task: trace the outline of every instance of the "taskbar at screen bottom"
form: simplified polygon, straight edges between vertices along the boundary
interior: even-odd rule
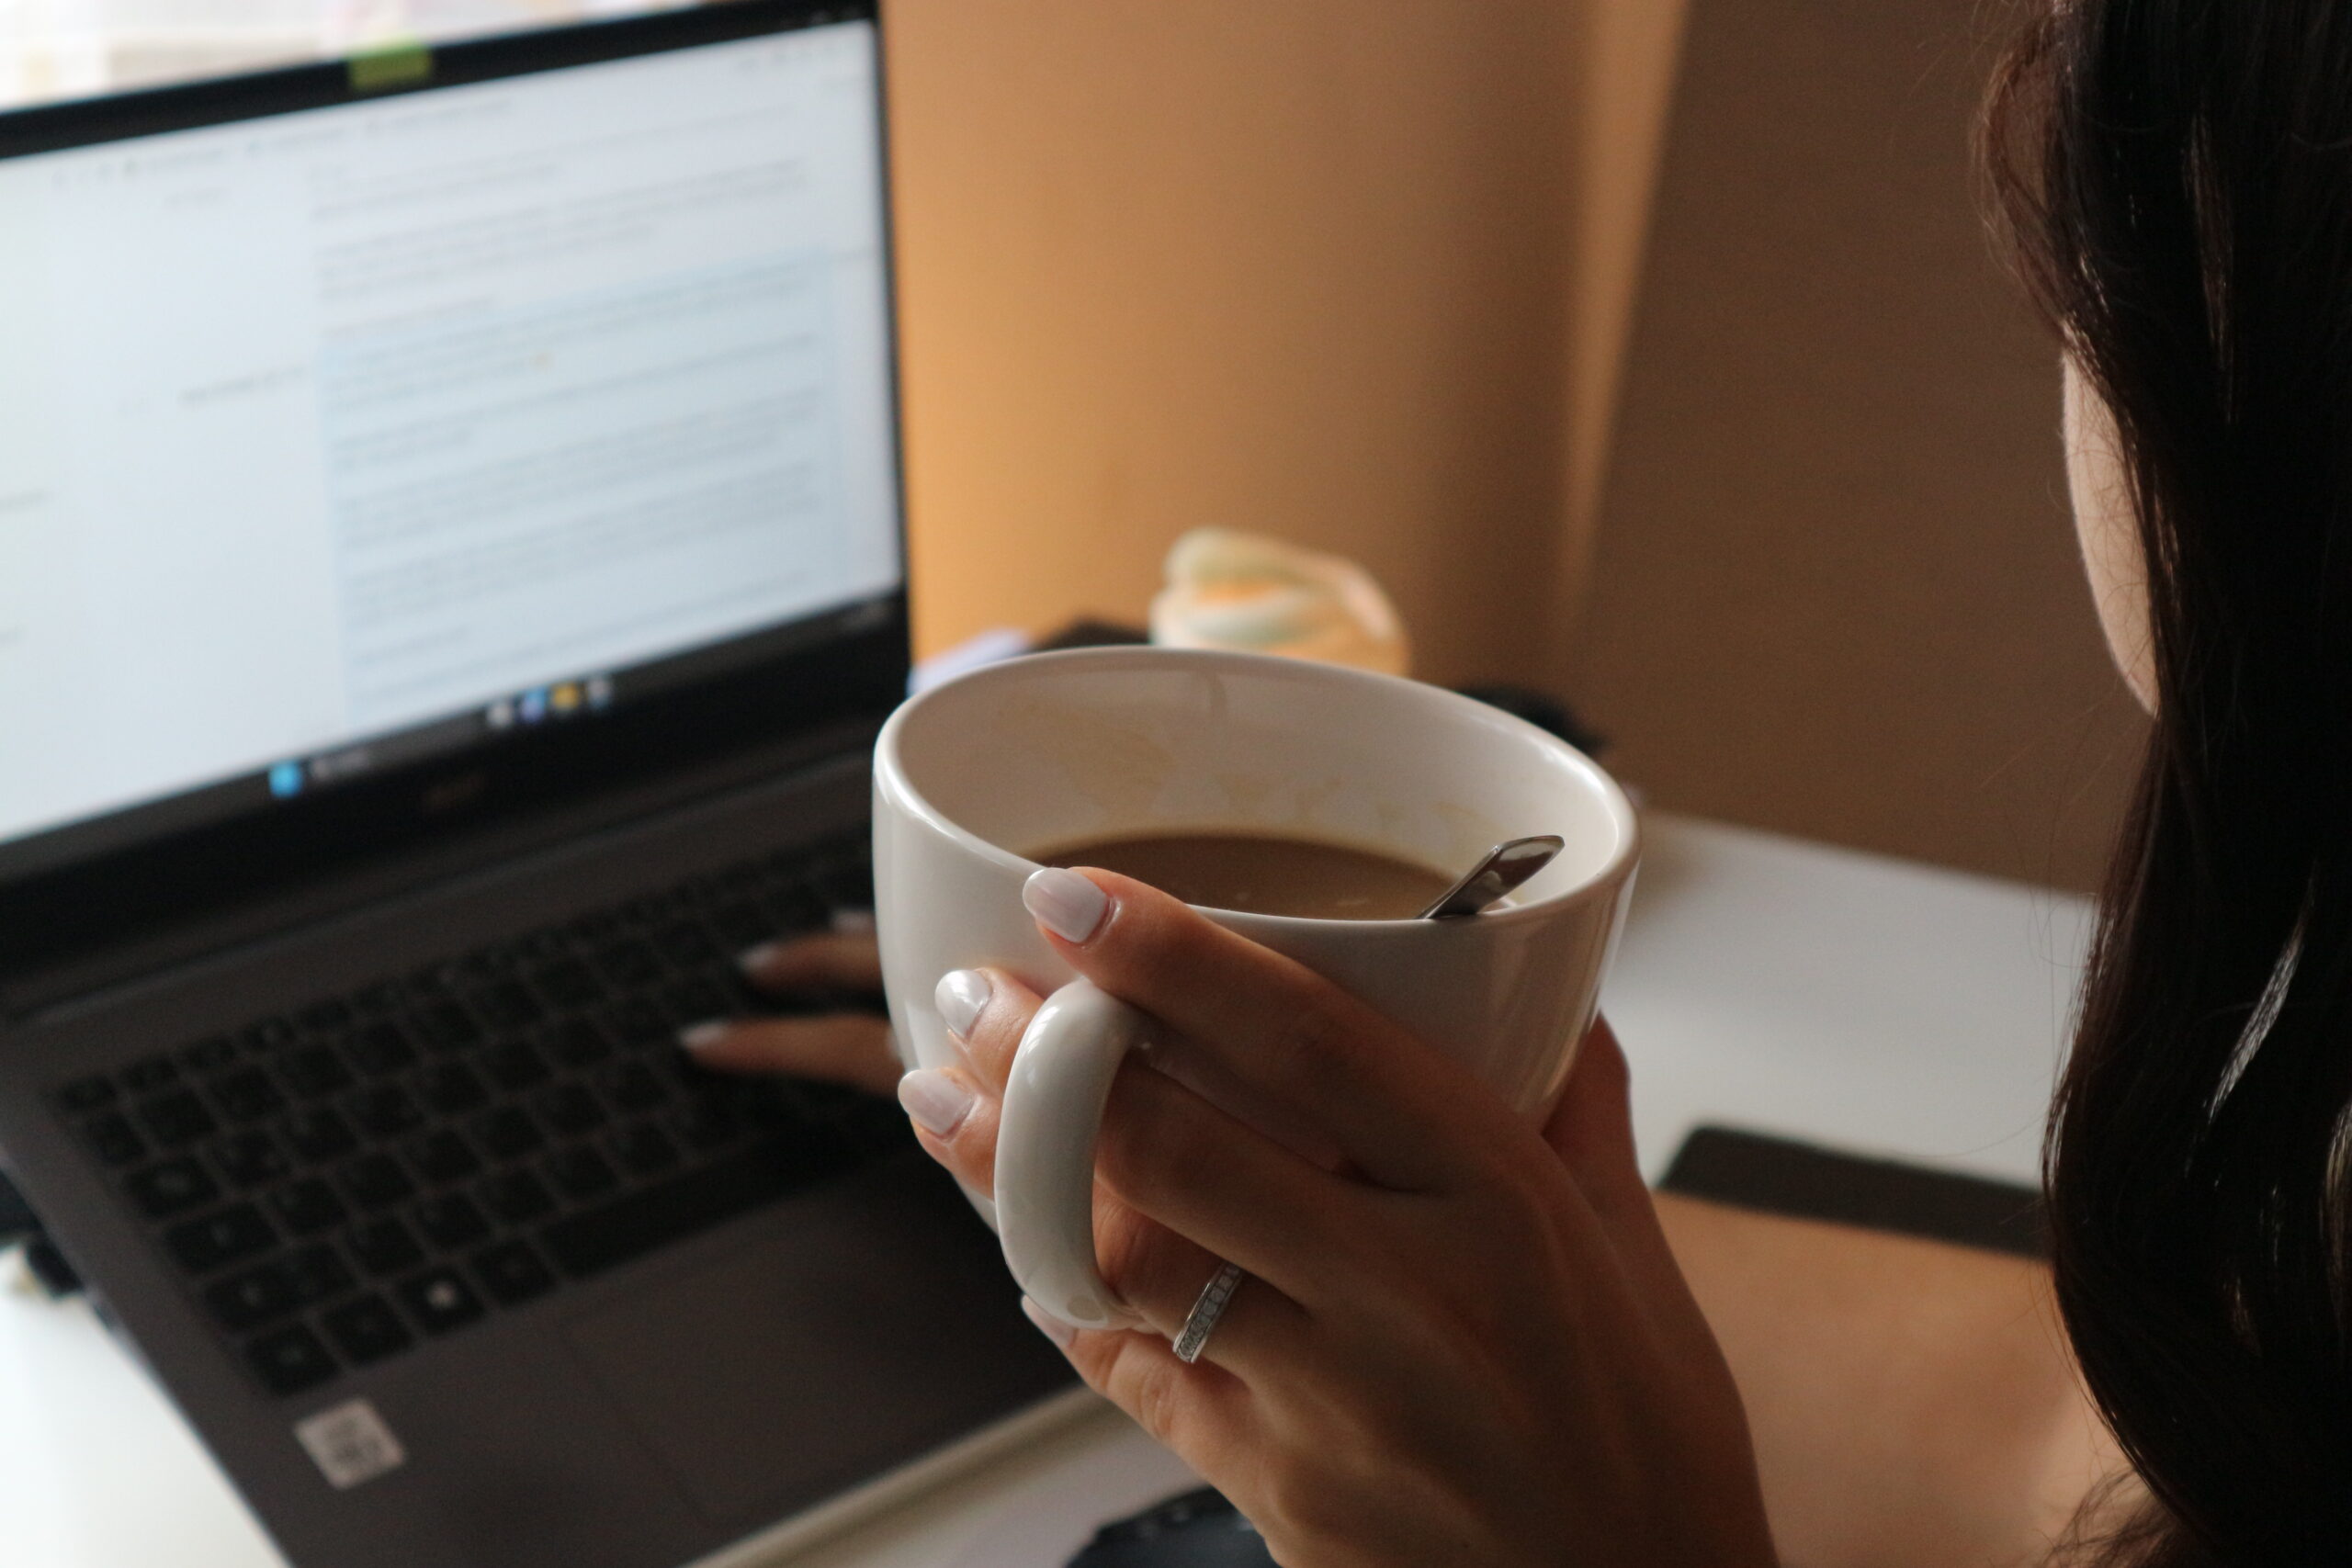
[[[75,821],[0,845],[0,885],[50,873],[160,840],[288,806],[394,770],[514,739],[548,728],[594,720],[697,683],[873,629],[897,615],[902,600],[894,592],[692,651],[618,671],[584,672],[493,698],[456,714],[270,765],[148,803]]]

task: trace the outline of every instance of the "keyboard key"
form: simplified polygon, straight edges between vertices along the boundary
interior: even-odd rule
[[[186,1144],[213,1134],[219,1123],[194,1094],[179,1090],[148,1101],[140,1107],[139,1115],[148,1133],[158,1142],[168,1146]]]
[[[119,1092],[113,1081],[105,1075],[94,1075],[73,1081],[57,1089],[52,1096],[53,1102],[62,1110],[72,1114],[80,1114],[107,1108],[116,1102]]]
[[[673,1030],[730,1015],[737,1010],[737,1000],[726,988],[711,981],[701,979],[687,979],[664,987],[661,998]]]
[[[290,1173],[291,1166],[283,1149],[267,1133],[253,1129],[232,1136],[212,1148],[213,1166],[229,1180],[240,1186],[255,1187],[277,1181]]]
[[[484,1207],[507,1224],[526,1224],[551,1213],[556,1201],[537,1178],[526,1170],[513,1170],[494,1176],[477,1186],[476,1192]]]
[[[503,1160],[515,1158],[533,1153],[545,1144],[544,1134],[527,1113],[518,1107],[505,1106],[493,1111],[475,1122],[475,1134],[480,1146],[495,1158]]]
[[[555,1286],[556,1277],[526,1242],[510,1241],[476,1253],[470,1261],[474,1275],[495,1301],[510,1307],[545,1293]]]
[[[601,1000],[605,994],[604,985],[585,964],[576,959],[568,958],[547,965],[535,972],[532,982],[538,993],[559,1009],[573,1009]]]
[[[177,1068],[167,1057],[157,1055],[145,1058],[123,1067],[119,1074],[120,1081],[132,1094],[149,1094],[173,1086],[180,1080]]]
[[[573,1019],[557,1026],[541,1037],[544,1053],[564,1068],[576,1068],[594,1064],[610,1056],[614,1048],[610,1040],[596,1024],[586,1019]]]
[[[263,1253],[278,1244],[277,1231],[255,1206],[242,1202],[198,1219],[182,1222],[163,1233],[166,1249],[189,1272],[204,1274]]]
[[[248,1067],[216,1077],[209,1085],[212,1101],[232,1122],[248,1122],[266,1119],[285,1108],[284,1098],[264,1071],[257,1067]]]
[[[479,1077],[462,1062],[442,1062],[427,1069],[418,1080],[418,1093],[428,1107],[440,1115],[454,1116],[478,1108],[488,1101],[489,1093]]]
[[[618,1179],[610,1164],[592,1147],[575,1146],[559,1150],[543,1163],[543,1169],[554,1186],[571,1199],[584,1200],[602,1196],[618,1186]]]
[[[294,1043],[299,1034],[292,1023],[281,1017],[273,1017],[249,1026],[241,1033],[240,1040],[244,1048],[257,1055],[270,1054]]]
[[[111,1166],[122,1166],[137,1162],[146,1156],[149,1146],[128,1120],[119,1113],[109,1112],[94,1118],[83,1126],[83,1136],[101,1160]]]
[[[411,1212],[415,1226],[432,1245],[447,1251],[471,1246],[488,1236],[492,1227],[473,1202],[461,1194],[447,1194],[421,1202]]]
[[[286,1054],[276,1066],[280,1081],[294,1094],[304,1099],[316,1099],[343,1091],[355,1082],[352,1073],[332,1048],[314,1044]]]
[[[558,1136],[573,1136],[603,1127],[609,1118],[605,1108],[591,1090],[580,1083],[560,1083],[548,1088],[535,1098],[533,1106],[542,1125]]]
[[[332,1379],[340,1370],[331,1352],[308,1327],[297,1324],[262,1336],[247,1346],[246,1357],[267,1390],[282,1397],[298,1393]]]
[[[555,1221],[540,1233],[540,1241],[560,1269],[574,1279],[594,1274],[759,1208],[807,1185],[811,1177],[773,1145],[764,1143],[726,1156],[668,1181],[633,1191],[605,1204]]]
[[[596,968],[611,985],[626,989],[637,987],[660,979],[666,972],[652,947],[639,941],[628,941],[614,944],[600,953],[594,960]]]
[[[345,1167],[341,1174],[343,1190],[352,1201],[364,1209],[381,1209],[406,1200],[415,1194],[414,1183],[396,1160],[381,1153],[366,1156]]]
[[[443,1053],[460,1052],[479,1044],[483,1037],[481,1026],[462,1007],[452,1001],[440,1001],[428,1006],[413,1015],[411,1021],[414,1033],[431,1048]]]
[[[865,853],[854,853],[849,858],[835,862],[820,872],[815,878],[819,892],[832,909],[868,911],[875,908],[875,893],[871,861]]]
[[[294,1286],[298,1301],[304,1306],[311,1306],[349,1291],[356,1281],[351,1269],[331,1244],[322,1243],[306,1247],[283,1260],[283,1266]]]
[[[410,1167],[428,1182],[445,1184],[471,1178],[481,1170],[481,1161],[461,1134],[447,1128],[419,1135],[404,1146]]]
[[[164,1219],[197,1209],[219,1197],[219,1187],[195,1159],[185,1157],[168,1160],[138,1172],[126,1179],[126,1189],[141,1212],[151,1219]]]
[[[337,1306],[322,1314],[321,1325],[337,1349],[355,1365],[367,1365],[404,1350],[413,1343],[413,1337],[390,1304],[381,1296],[369,1294]]]
[[[723,905],[712,910],[707,918],[715,935],[729,947],[741,951],[764,942],[775,934],[765,912],[749,902],[738,901]]]
[[[233,1041],[223,1034],[201,1040],[181,1048],[178,1059],[187,1069],[196,1072],[210,1072],[232,1064],[237,1058],[237,1049]]]
[[[327,1182],[312,1178],[270,1194],[267,1200],[268,1210],[287,1231],[297,1235],[309,1235],[339,1225],[347,1215],[346,1207]]]
[[[695,969],[716,962],[724,955],[719,946],[697,922],[679,922],[663,929],[654,939],[656,948],[672,965],[680,969]]]
[[[662,1008],[647,998],[631,998],[605,1010],[600,1019],[608,1032],[626,1048],[674,1044],[676,1029]]]
[[[408,1314],[428,1333],[441,1335],[481,1318],[486,1310],[475,1292],[455,1269],[441,1267],[402,1280],[394,1291]]]
[[[339,1159],[357,1147],[358,1140],[347,1123],[334,1110],[321,1108],[295,1116],[284,1128],[286,1141],[299,1158],[314,1165]]]
[[[298,1011],[295,1018],[301,1026],[314,1033],[329,1033],[346,1027],[354,1016],[351,1005],[342,999],[330,998],[312,1003]]]
[[[363,1028],[345,1042],[344,1051],[352,1065],[369,1077],[389,1077],[406,1070],[417,1061],[417,1052],[406,1032],[391,1021],[382,1021]]]
[[[492,1082],[509,1092],[518,1091],[545,1081],[550,1072],[543,1057],[530,1044],[518,1041],[502,1043],[485,1052],[481,1058],[481,1067]]]
[[[345,1243],[355,1259],[367,1273],[378,1277],[407,1270],[423,1261],[425,1254],[411,1231],[400,1220],[385,1218],[357,1227],[346,1236]]]
[[[297,1310],[301,1303],[292,1273],[281,1263],[270,1263],[227,1278],[206,1290],[203,1300],[218,1323],[232,1333],[244,1333],[265,1325]]]
[[[424,1115],[408,1093],[397,1084],[386,1084],[362,1090],[348,1099],[344,1106],[352,1122],[366,1133],[379,1139],[396,1137],[423,1124]]]
[[[527,1028],[541,1021],[546,1016],[545,1009],[524,987],[510,980],[482,988],[469,998],[475,1015],[494,1030],[508,1032]]]
[[[641,1061],[629,1061],[616,1065],[599,1078],[605,1097],[618,1110],[624,1111],[641,1111],[660,1107],[672,1098],[670,1089],[650,1067]]]
[[[678,1166],[682,1157],[677,1142],[659,1125],[649,1121],[630,1125],[613,1134],[607,1145],[615,1160],[628,1172],[639,1176],[661,1175]]]
[[[784,936],[824,926],[831,913],[822,898],[809,888],[794,887],[777,891],[763,900],[772,935]]]

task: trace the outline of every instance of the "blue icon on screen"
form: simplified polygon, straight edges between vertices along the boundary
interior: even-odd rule
[[[547,716],[549,705],[549,694],[547,688],[538,688],[524,694],[517,704],[519,716],[524,724],[537,724]]]
[[[273,766],[268,773],[268,784],[272,796],[282,799],[290,798],[300,794],[305,783],[303,765],[298,761],[285,761]]]

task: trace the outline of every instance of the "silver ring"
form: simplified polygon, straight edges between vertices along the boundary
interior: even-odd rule
[[[1201,1292],[1171,1347],[1180,1361],[1190,1365],[1198,1359],[1218,1321],[1245,1275],[1238,1264],[1224,1263]]]

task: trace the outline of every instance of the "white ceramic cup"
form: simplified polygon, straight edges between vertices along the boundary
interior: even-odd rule
[[[994,965],[1049,996],[1020,1045],[1002,1103],[992,1212],[1014,1279],[1046,1312],[1082,1327],[1137,1322],[1101,1278],[1092,1249],[1093,1145],[1114,1073],[1153,1021],[1076,977],[1037,931],[1020,897],[1037,852],[1095,837],[1235,829],[1360,844],[1438,869],[1465,870],[1499,840],[1549,832],[1566,849],[1509,905],[1466,921],[1324,920],[1207,909],[1208,918],[1311,968],[1468,1066],[1522,1113],[1549,1112],[1593,1015],[1636,869],[1638,825],[1624,794],[1593,761],[1551,735],[1484,705],[1409,681],[1287,660],[1209,651],[1115,649],[1035,656],[986,668],[910,700],[880,734],[875,765],[875,862],[883,973],[899,1050],[909,1067],[946,1067],[961,1061],[933,998],[944,973]]]

